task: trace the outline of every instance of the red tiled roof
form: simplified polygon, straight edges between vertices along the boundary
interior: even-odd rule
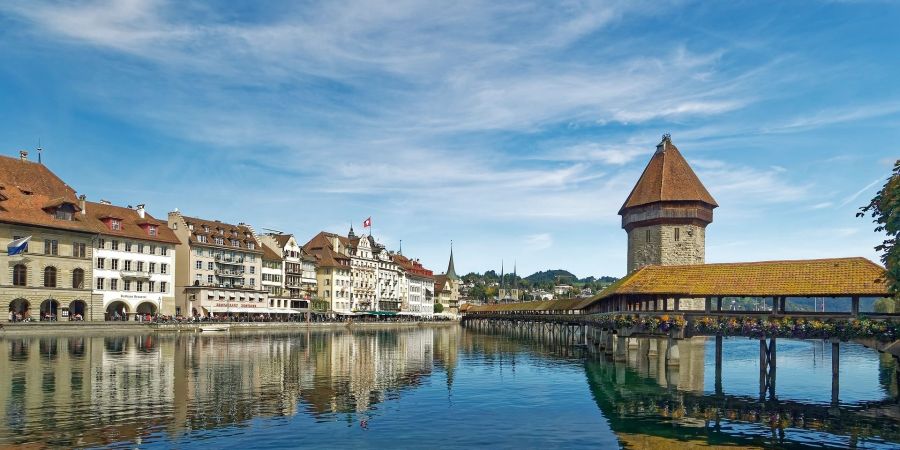
[[[0,155],[0,222],[13,223],[76,231],[94,232],[79,213],[75,213],[71,221],[56,218],[52,210],[64,204],[68,204],[76,211],[80,209],[76,191],[67,185],[43,164],[7,157]]]
[[[260,242],[257,240],[252,229],[248,226],[244,224],[235,225],[213,220],[206,220],[182,215],[183,220],[189,225],[193,226],[191,233],[191,243],[207,246],[217,247],[227,249],[233,249],[238,248],[231,245],[231,240],[235,239],[239,241],[241,250],[247,252],[257,252],[262,253]],[[207,236],[207,242],[203,243],[197,242],[196,237],[200,235]],[[215,243],[216,236],[222,238],[224,243],[221,245]],[[253,243],[255,248],[250,250],[247,246],[248,243]],[[224,230],[223,234],[219,234],[218,229]],[[232,232],[236,232],[237,236],[232,236]],[[208,232],[205,231],[204,227],[209,228]]]
[[[623,204],[619,212],[620,216],[628,208],[666,201],[695,201],[705,203],[713,207],[719,206],[691,168],[674,144],[666,137],[660,144],[635,186]]]
[[[180,242],[173,230],[168,228],[167,222],[156,219],[145,211],[145,217],[141,218],[136,210],[129,208],[94,202],[85,202],[85,212],[84,216],[89,225],[98,233],[108,236],[115,236],[174,244],[179,244]],[[113,230],[103,221],[107,219],[116,219],[121,221],[120,230]],[[155,225],[157,229],[157,236],[151,236],[145,227],[149,225]]]

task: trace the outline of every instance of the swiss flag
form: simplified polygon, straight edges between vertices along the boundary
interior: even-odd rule
[[[364,228],[368,228],[372,226],[372,222],[371,217],[370,217],[365,220],[364,219],[363,226]]]

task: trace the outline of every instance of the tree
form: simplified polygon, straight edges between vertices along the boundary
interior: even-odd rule
[[[876,246],[876,251],[882,252],[881,261],[886,266],[888,287],[895,295],[900,293],[900,249],[896,245],[900,228],[900,160],[896,160],[892,173],[885,184],[868,205],[861,207],[857,217],[863,217],[870,214],[876,224],[875,232],[885,232],[886,238],[881,244]]]
[[[444,308],[442,304],[440,303],[434,303],[434,313],[437,314],[442,313]]]

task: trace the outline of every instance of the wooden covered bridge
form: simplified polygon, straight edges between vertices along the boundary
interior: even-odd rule
[[[631,273],[591,298],[480,305],[463,308],[463,325],[475,328],[552,326],[555,333],[573,337],[573,342],[610,354],[617,360],[625,360],[630,346],[642,352],[657,352],[665,358],[667,365],[679,365],[678,340],[699,336],[714,336],[716,340],[716,366],[720,371],[723,336],[741,336],[760,340],[760,392],[775,391],[776,338],[821,339],[832,342],[833,383],[836,397],[838,383],[839,345],[840,341],[855,341],[900,359],[900,314],[874,311],[873,304],[880,299],[890,297],[883,268],[864,258],[827,259],[665,266],[646,266]],[[628,345],[631,338],[652,338],[647,345]],[[815,307],[796,307],[811,303]]]

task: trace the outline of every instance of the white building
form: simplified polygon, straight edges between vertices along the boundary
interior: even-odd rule
[[[397,253],[393,258],[395,262],[402,270],[401,289],[403,300],[401,308],[402,312],[410,314],[429,318],[433,316],[434,308],[434,276],[432,271],[427,269],[417,260],[412,260]]]
[[[166,222],[155,219],[146,212],[142,204],[135,208],[114,206],[102,200],[100,203],[85,202],[85,214],[97,230],[102,230],[94,241],[93,264],[93,293],[102,295],[106,319],[127,318],[135,315],[158,314],[175,315],[175,248],[179,241]]]

